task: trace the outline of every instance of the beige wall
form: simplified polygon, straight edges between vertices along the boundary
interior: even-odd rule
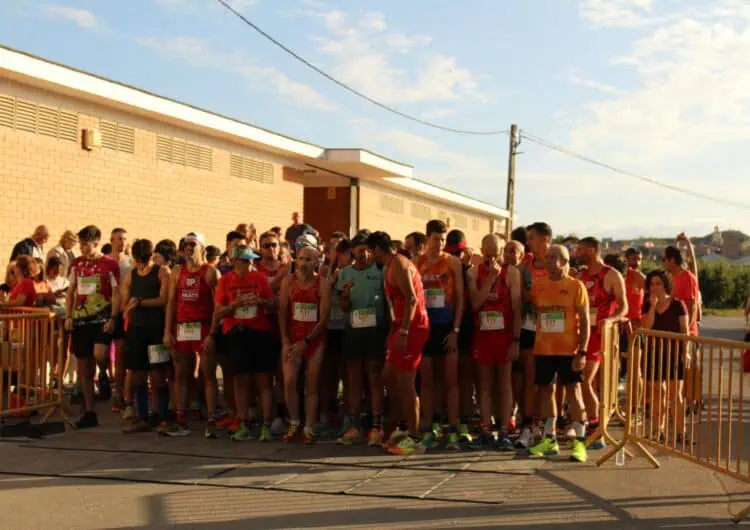
[[[210,243],[223,248],[225,233],[241,222],[254,222],[260,231],[275,225],[287,227],[292,211],[303,211],[302,173],[282,168],[284,160],[231,142],[182,129],[176,126],[121,112],[102,105],[57,95],[0,79],[0,94],[79,113],[79,128],[99,128],[101,119],[119,122],[135,129],[135,146],[133,154],[102,148],[87,152],[78,143],[0,126],[0,181],[3,185],[0,213],[0,262],[5,263],[15,242],[30,235],[36,225],[46,223],[51,230],[50,247],[55,244],[64,229],[78,230],[88,223],[98,224],[108,240],[109,231],[116,226],[126,227],[132,238],[139,237],[176,239],[193,230],[202,231]],[[192,168],[156,159],[157,134],[181,138],[213,150],[213,167],[211,171]],[[273,184],[263,183],[230,175],[230,153],[244,155],[273,163]]]
[[[393,239],[403,240],[408,233],[415,231],[425,232],[426,223],[432,219],[450,219],[450,227],[462,230],[466,235],[469,245],[479,249],[481,238],[489,232],[492,216],[478,213],[432,199],[425,198],[383,186],[379,186],[371,182],[360,180],[360,227],[372,230],[383,230],[389,233]]]

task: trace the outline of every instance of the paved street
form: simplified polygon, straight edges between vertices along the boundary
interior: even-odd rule
[[[678,459],[658,454],[662,469],[653,470],[639,457],[618,468],[611,461],[598,469],[594,463],[602,451],[590,451],[590,462],[584,465],[568,462],[566,450],[555,459],[531,460],[521,453],[473,452],[439,452],[405,458],[393,457],[366,447],[340,447],[327,441],[313,447],[203,440],[200,431],[181,439],[163,439],[151,434],[122,436],[115,415],[104,412],[105,425],[96,430],[58,435],[35,441],[6,441],[0,445],[0,505],[4,507],[0,528],[109,528],[226,528],[259,529],[304,528],[534,528],[542,526],[555,529],[730,528],[728,511],[739,511],[750,503],[750,487]],[[743,319],[707,319],[703,334],[742,339]]]

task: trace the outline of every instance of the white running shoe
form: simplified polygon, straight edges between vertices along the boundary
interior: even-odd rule
[[[520,435],[515,444],[517,448],[527,449],[531,446],[532,436],[532,432],[528,427],[524,427],[522,430]]]
[[[278,417],[273,420],[271,427],[271,433],[276,436],[286,434],[287,426],[283,419]]]

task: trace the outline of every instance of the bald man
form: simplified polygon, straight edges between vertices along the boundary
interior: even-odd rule
[[[49,239],[49,229],[44,225],[40,225],[35,230],[31,237],[25,239],[17,243],[13,248],[10,259],[13,262],[19,255],[26,255],[43,260],[44,260],[44,252],[43,247]]]

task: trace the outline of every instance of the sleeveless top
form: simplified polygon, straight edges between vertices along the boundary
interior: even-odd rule
[[[405,297],[398,285],[394,284],[389,281],[389,273],[387,270],[384,275],[385,279],[385,290],[391,311],[392,323],[399,328],[405,316],[406,304]],[[418,270],[414,270],[414,274],[412,278],[412,283],[417,301],[417,305],[414,317],[411,322],[410,329],[429,329],[429,320],[426,308],[425,295],[421,277]]]
[[[643,307],[645,291],[643,287],[636,287],[636,279],[639,273],[635,270],[628,268],[625,278],[626,296],[628,304],[628,309],[627,318],[631,320],[640,320],[642,317],[642,307]]]
[[[507,334],[513,334],[513,323],[511,293],[507,285],[507,266],[502,266],[500,273],[495,280],[486,300],[475,314],[474,320],[476,329],[480,332],[492,331]],[[477,287],[480,291],[488,280],[490,269],[486,264],[482,263],[478,266],[477,275]]]
[[[615,269],[604,264],[598,273],[593,274],[586,270],[581,273],[580,280],[588,290],[590,309],[590,326],[594,327],[597,323],[610,317],[616,311],[616,301],[613,294],[607,292],[604,286],[604,280],[608,272]]]
[[[137,268],[131,270],[131,275],[130,294],[131,298],[149,299],[158,298],[160,294],[161,284],[159,277],[160,268],[156,266],[152,266],[150,271],[144,276],[139,275]],[[141,306],[132,311],[129,322],[130,328],[142,328],[146,327],[151,329],[164,328],[165,314],[164,307],[145,307]]]
[[[208,268],[208,265],[201,266],[199,270],[194,272],[189,271],[187,265],[182,265],[180,271],[177,285],[176,296],[177,300],[176,305],[176,322],[203,322],[212,320],[213,308],[213,302],[210,288],[205,279]]]
[[[453,322],[455,314],[455,280],[450,264],[451,255],[443,252],[436,263],[428,263],[426,253],[418,257],[417,266],[422,278],[426,306],[431,322],[443,324]]]
[[[315,327],[320,318],[321,282],[320,276],[316,276],[312,286],[304,288],[300,285],[296,275],[292,276],[289,295],[288,313],[289,333],[292,342],[296,342],[304,339]]]

